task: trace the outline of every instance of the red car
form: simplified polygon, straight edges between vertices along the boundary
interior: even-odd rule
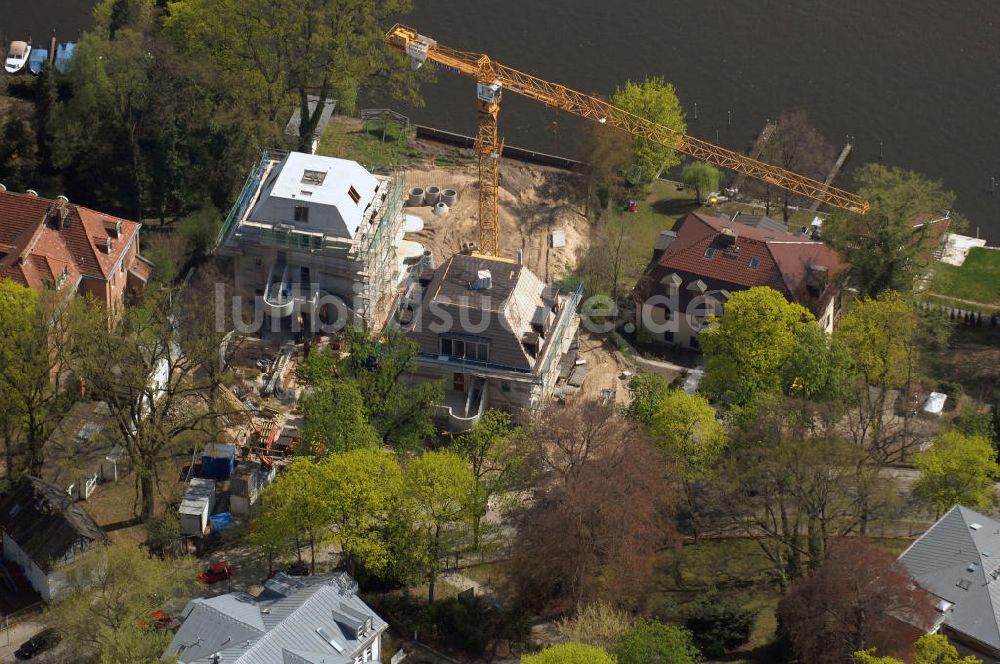
[[[207,584],[212,584],[222,580],[229,579],[232,575],[232,565],[225,561],[221,561],[210,565],[198,575],[199,580]]]

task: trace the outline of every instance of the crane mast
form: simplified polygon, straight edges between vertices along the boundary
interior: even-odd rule
[[[542,79],[501,64],[482,54],[460,51],[446,47],[408,27],[398,24],[387,32],[385,41],[408,55],[414,69],[429,60],[476,79],[479,109],[479,124],[475,148],[479,161],[480,187],[480,252],[490,255],[499,255],[499,159],[502,152],[502,141],[498,138],[497,119],[502,91],[507,90],[598,123],[616,127],[635,137],[647,139],[693,158],[749,176],[825,204],[859,214],[868,213],[869,203],[858,195],[685,134],[632,113],[603,100]]]

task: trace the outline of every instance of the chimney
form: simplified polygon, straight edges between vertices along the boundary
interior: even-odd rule
[[[0,193],[6,192],[7,191],[7,187],[4,184],[0,183]]]
[[[38,192],[32,189],[29,189],[24,193],[28,196],[32,198],[37,198],[38,196]]]
[[[677,234],[676,231],[670,230],[665,230],[660,232],[655,241],[654,245],[653,258],[657,258],[662,255],[677,238]]]

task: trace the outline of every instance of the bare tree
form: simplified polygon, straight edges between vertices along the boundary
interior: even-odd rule
[[[783,112],[777,122],[776,128],[764,146],[760,156],[761,160],[813,178],[823,181],[835,161],[835,148],[809,123],[805,110]],[[765,182],[748,179],[744,185],[751,193],[764,199],[767,214],[771,214],[771,207],[774,196],[779,195],[786,223],[790,217],[789,206],[798,203],[795,195],[783,189],[777,189]]]
[[[891,554],[857,538],[838,540],[831,547],[828,557],[814,573],[793,585],[778,606],[779,623],[784,631],[798,660],[812,664],[838,664],[851,661],[853,652],[873,647],[881,654],[895,654],[907,649],[931,624],[934,612],[932,597],[916,585]]]
[[[205,274],[200,280],[174,290],[165,288],[147,292],[142,302],[127,310],[121,322],[109,332],[101,307],[91,302],[81,316],[73,354],[74,369],[95,396],[107,402],[119,441],[135,470],[140,500],[140,519],[145,522],[152,517],[161,463],[178,451],[184,434],[201,433],[201,442],[211,439],[216,421],[235,413],[225,410],[224,401],[216,398],[224,373],[219,350],[226,330],[217,328],[214,306],[213,276]]]
[[[514,518],[519,532],[512,566],[516,584],[528,601],[552,612],[565,612],[580,603],[601,599],[625,605],[637,605],[649,590],[656,551],[677,539],[671,514],[674,495],[666,461],[635,424],[594,403],[571,407],[551,406],[535,426],[537,450],[535,460],[539,478],[534,500]]]

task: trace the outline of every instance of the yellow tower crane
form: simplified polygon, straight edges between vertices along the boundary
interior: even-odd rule
[[[446,47],[406,26],[397,24],[386,33],[386,42],[408,55],[415,69],[429,60],[476,79],[479,119],[475,150],[479,160],[480,190],[480,253],[499,256],[499,160],[504,146],[496,128],[502,90],[509,90],[547,105],[594,121],[621,129],[633,136],[650,140],[693,158],[752,177],[811,199],[859,214],[866,214],[870,204],[858,195],[690,136],[627,111],[598,98],[530,75],[498,63],[485,54],[460,51]]]

